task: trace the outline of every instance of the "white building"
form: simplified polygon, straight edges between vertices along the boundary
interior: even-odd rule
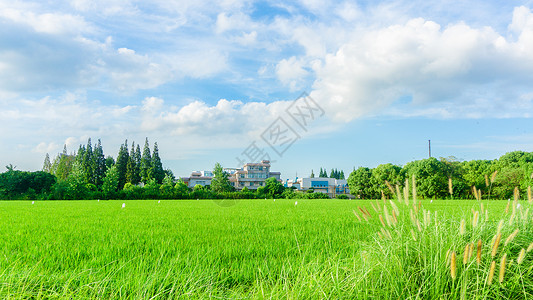
[[[333,198],[340,194],[349,195],[350,193],[348,185],[347,180],[343,179],[328,178],[322,177],[315,178],[297,178],[294,180],[287,180],[285,187],[295,187],[296,190],[303,191],[314,190],[314,192],[320,192],[328,194],[329,196]]]
[[[251,190],[255,190],[260,187],[265,185],[266,179],[273,177],[281,182],[280,175],[281,177],[281,172],[270,172],[270,161],[264,160],[259,163],[247,163],[241,168],[224,168],[224,171],[228,174],[228,178],[230,182],[236,189],[240,190],[245,187]],[[190,177],[183,177],[182,179],[190,189],[197,185],[206,186],[211,185],[211,181],[214,176],[212,171],[196,171],[191,173]]]
[[[266,179],[273,177],[280,181],[281,172],[270,172],[270,161],[264,160],[259,163],[246,163],[243,168],[239,169],[233,174],[229,176],[230,181],[233,186],[237,189],[242,189],[245,187],[251,190],[255,190],[260,187],[265,185]]]
[[[190,177],[183,177],[181,178],[188,187],[191,188],[195,187],[197,185],[205,186],[209,186],[213,177],[213,175],[212,171],[196,171],[191,173]]]

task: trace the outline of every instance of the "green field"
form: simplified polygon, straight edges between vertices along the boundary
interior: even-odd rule
[[[64,299],[111,298],[145,299],[156,298],[378,298],[382,299],[435,298],[525,299],[533,296],[532,252],[527,253],[519,265],[517,255],[533,241],[532,222],[528,201],[520,201],[521,207],[514,213],[510,210],[504,214],[508,201],[483,201],[486,216],[478,201],[423,201],[421,208],[414,213],[421,226],[420,230],[409,220],[412,207],[399,202],[331,200],[291,200],[243,200],[230,207],[222,207],[210,200],[190,201],[51,201],[0,201],[0,298]],[[464,245],[483,240],[481,264],[476,263],[475,254],[463,265]],[[390,216],[398,206],[398,224],[383,227],[377,215],[385,216],[384,203]],[[496,255],[491,257],[492,244],[500,219],[505,219],[501,229],[502,241]],[[371,215],[370,221],[358,220],[353,211],[365,206]],[[450,268],[451,250],[457,254],[456,278],[452,278]],[[507,267],[501,284],[498,279],[502,256],[507,256]],[[497,264],[496,276],[490,286],[487,281],[492,260]],[[504,241],[518,227],[519,233],[504,247]],[[472,210],[479,211],[479,224],[474,227]],[[461,234],[459,229],[462,217],[465,221],[465,233]]]

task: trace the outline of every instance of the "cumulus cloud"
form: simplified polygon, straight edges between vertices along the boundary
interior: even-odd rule
[[[217,136],[228,138],[232,136],[235,138],[244,138],[253,135],[257,135],[260,131],[265,129],[268,124],[283,113],[285,108],[289,105],[289,101],[279,101],[271,103],[253,102],[242,103],[242,101],[221,99],[214,105],[209,105],[202,101],[194,101],[186,105],[179,107],[165,105],[162,99],[150,97],[143,101],[143,109],[144,114],[141,129],[145,131],[154,131],[169,132],[174,135],[179,136],[189,135],[196,136],[202,136],[211,138]]]
[[[289,86],[291,91],[295,91],[302,88],[303,80],[308,74],[308,71],[303,68],[307,65],[305,62],[293,56],[288,59],[284,59],[279,62],[276,67],[276,73],[280,81],[285,85]]]
[[[524,51],[533,41],[533,35],[528,35],[528,23],[532,18],[529,9],[519,8],[514,13],[516,21],[512,27],[519,30],[519,38],[515,40],[502,36],[489,27],[475,28],[462,23],[451,24],[444,27],[434,22],[419,18],[413,19],[404,24],[370,31],[355,38],[341,47],[336,53],[327,55],[322,63],[315,67],[317,77],[312,95],[324,104],[333,119],[345,121],[386,112],[397,114],[405,110],[404,116],[409,116],[415,111],[425,116],[456,117],[474,116],[478,113],[464,115],[467,108],[483,112],[483,116],[524,116],[524,112],[514,105],[524,90],[529,90],[533,72],[533,52]],[[412,99],[409,103],[396,103],[405,98]],[[486,106],[480,107],[480,102]]]

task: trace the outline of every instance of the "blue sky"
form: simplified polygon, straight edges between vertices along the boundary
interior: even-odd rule
[[[282,172],[282,177],[306,176],[322,167],[349,170],[361,166],[373,167],[388,162],[402,165],[409,161],[427,157],[427,140],[432,139],[432,154],[437,157],[455,156],[460,159],[492,159],[512,150],[533,151],[532,115],[533,107],[533,2],[529,1],[339,1],[302,0],[290,2],[229,0],[212,2],[171,0],[139,1],[128,0],[18,1],[0,0],[0,165],[12,164],[23,170],[40,170],[46,152],[53,157],[66,145],[73,152],[89,138],[101,138],[106,155],[115,156],[124,140],[143,143],[145,138],[158,143],[164,165],[178,176],[187,176],[193,170],[211,169],[217,161],[231,168],[253,142],[274,161],[273,168]],[[279,155],[267,144],[264,133],[280,117],[300,137]],[[315,115],[303,129],[287,113],[287,108],[305,92],[324,113]]]

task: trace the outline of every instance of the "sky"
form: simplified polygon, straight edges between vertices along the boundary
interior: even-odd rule
[[[275,0],[259,1],[233,0],[211,1],[154,0],[148,1],[120,0],[22,1],[0,0],[0,166],[11,164],[22,170],[40,170],[47,152],[52,159],[66,146],[71,153],[90,138],[94,144],[100,138],[105,154],[116,157],[121,143],[157,143],[164,166],[178,176],[188,176],[193,170],[211,170],[217,161],[226,167],[237,167],[244,161],[271,159],[273,171],[280,171],[284,179],[318,174],[320,168],[344,170],[347,174],[359,166],[374,167],[383,163],[403,164],[428,157],[428,139],[434,158],[453,156],[460,160],[495,159],[509,151],[533,151],[533,1],[417,1],[337,1],[303,0],[287,2]]]

